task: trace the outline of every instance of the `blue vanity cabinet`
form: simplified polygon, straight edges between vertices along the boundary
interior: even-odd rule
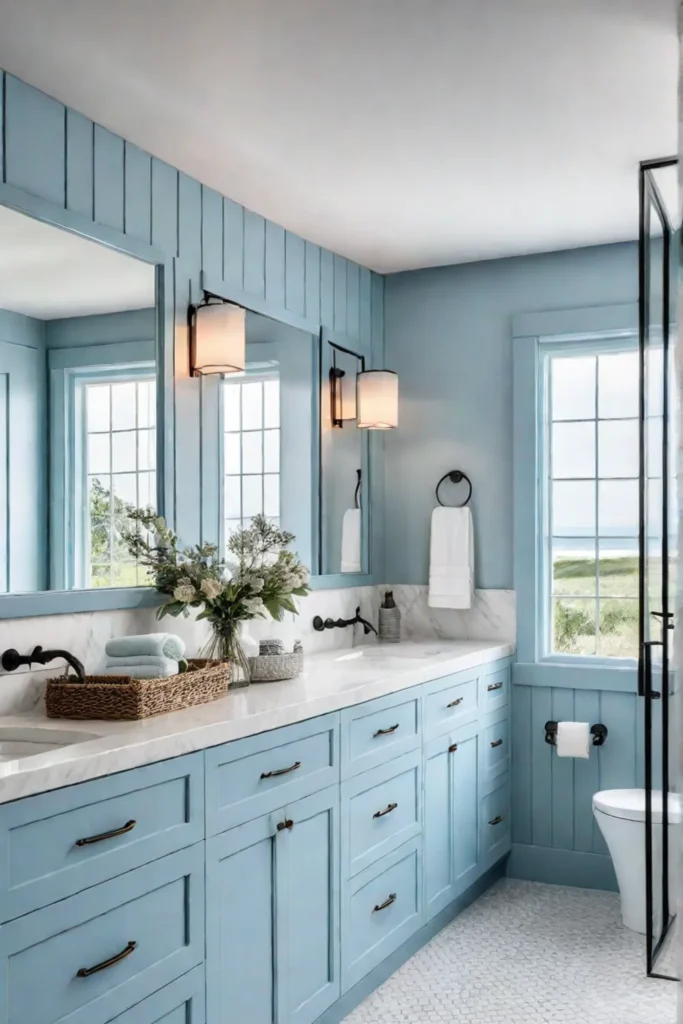
[[[479,752],[480,738],[478,722],[474,722],[452,733],[434,738],[425,745],[424,760],[425,800],[424,831],[424,869],[425,915],[427,921],[460,895],[477,877],[479,862]]]
[[[341,777],[346,778],[367,771],[403,754],[420,748],[422,739],[421,732],[422,711],[420,695],[422,691],[418,688],[396,693],[345,709],[341,713]]]
[[[337,785],[301,799],[207,840],[207,1024],[311,1024],[340,997],[339,931],[339,791]]]

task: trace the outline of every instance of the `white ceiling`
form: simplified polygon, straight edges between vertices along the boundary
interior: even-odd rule
[[[151,307],[155,302],[155,271],[153,266],[111,249],[0,206],[0,309],[6,309],[43,320],[108,313]]]
[[[0,65],[238,201],[310,239],[379,270],[394,270],[636,238],[638,161],[675,153],[677,148],[677,0],[115,0],[0,0]]]

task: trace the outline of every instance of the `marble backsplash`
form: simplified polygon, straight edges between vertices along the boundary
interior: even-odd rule
[[[256,640],[277,636],[291,645],[294,639],[302,639],[305,651],[310,653],[349,647],[365,638],[361,627],[316,632],[311,624],[314,617],[352,618],[360,605],[362,616],[376,625],[381,594],[391,588],[402,614],[402,636],[407,639],[497,639],[515,641],[515,591],[495,590],[477,590],[474,608],[460,612],[427,608],[427,586],[394,585],[314,591],[301,603],[300,616],[288,615],[282,623],[254,619],[249,625],[249,633]],[[184,637],[190,655],[198,654],[207,639],[207,623],[182,618],[157,620],[154,608],[46,616],[0,621],[0,651],[12,647],[25,654],[38,644],[46,649],[55,648],[66,649],[78,657],[90,673],[100,666],[106,641],[115,636],[137,633],[172,631]],[[0,673],[0,716],[33,709],[41,700],[45,678],[63,672],[62,663],[56,663],[41,671],[20,670],[12,674]]]

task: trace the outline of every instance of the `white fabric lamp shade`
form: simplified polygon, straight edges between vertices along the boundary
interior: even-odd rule
[[[358,428],[384,430],[395,429],[398,425],[398,375],[394,372],[386,370],[371,370],[360,373],[357,378],[357,424]]]
[[[196,306],[194,317],[192,357],[192,374],[196,376],[212,374],[229,374],[244,371],[246,362],[246,309],[232,304],[221,302],[209,303]]]

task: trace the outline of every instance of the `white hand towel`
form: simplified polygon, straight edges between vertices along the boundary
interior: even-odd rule
[[[428,606],[438,608],[466,609],[472,606],[474,594],[474,541],[472,516],[469,507],[439,507],[432,512],[431,527]]]
[[[341,557],[341,573],[361,573],[361,509],[348,509],[344,514],[342,524]]]
[[[119,659],[109,658],[106,665],[100,670],[99,674],[105,676],[130,676],[134,678],[168,678],[178,674],[179,669],[178,662],[173,660],[164,658],[156,659],[154,664],[134,664],[122,657]]]

